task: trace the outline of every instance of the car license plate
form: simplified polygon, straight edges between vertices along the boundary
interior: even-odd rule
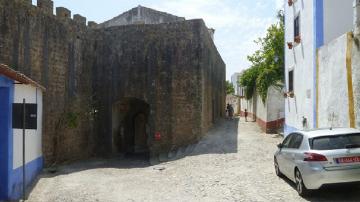
[[[360,163],[360,156],[356,156],[358,157],[346,157],[338,158],[334,159],[337,161],[335,162],[339,164],[354,163]]]

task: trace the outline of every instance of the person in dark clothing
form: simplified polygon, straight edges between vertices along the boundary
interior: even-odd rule
[[[246,108],[244,113],[245,119],[246,123],[247,121],[247,119],[248,113]]]
[[[230,119],[233,119],[234,111],[233,107],[231,106],[233,105],[230,105],[229,110],[229,115]]]
[[[228,119],[230,116],[230,104],[228,103],[226,107],[226,111],[227,117]]]

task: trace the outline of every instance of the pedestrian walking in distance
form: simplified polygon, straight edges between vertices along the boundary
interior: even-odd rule
[[[245,119],[246,123],[247,121],[247,119],[248,113],[246,108],[244,113]]]
[[[233,119],[234,111],[234,107],[233,109],[232,105],[230,105],[229,113],[230,119]]]
[[[231,107],[229,103],[228,103],[226,107],[226,110],[227,118],[230,118],[230,107]]]

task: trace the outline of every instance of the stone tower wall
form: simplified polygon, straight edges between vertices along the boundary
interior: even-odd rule
[[[137,7],[132,9],[110,20],[100,24],[99,27],[104,28],[116,26],[128,25],[135,24],[154,24],[167,23],[174,22],[185,21],[185,18],[158,11],[156,10],[140,6]]]
[[[155,153],[163,152],[196,142],[212,125],[218,119],[224,115],[225,97],[225,65],[217,51],[203,20],[190,20],[188,21],[150,25],[132,25],[116,27],[94,31],[97,47],[97,59],[94,82],[100,104],[99,108],[104,109],[100,119],[98,134],[111,134],[109,125],[111,121],[111,106],[122,98],[131,97],[143,100],[149,104],[151,109],[150,122],[151,136],[160,131],[162,135],[162,141],[151,141],[151,150]],[[110,141],[111,137],[98,137],[104,141]]]
[[[65,8],[56,8],[56,15],[53,14],[53,3],[49,0],[38,0],[38,6],[33,6],[30,0],[0,0],[0,61],[25,74],[46,87],[44,102],[43,152],[46,165],[89,157],[94,155],[111,153],[112,105],[120,99],[128,97],[141,99],[150,105],[150,135],[160,131],[163,137],[159,142],[150,137],[149,144],[152,154],[164,152],[195,142],[208,130],[217,119],[224,115],[225,85],[225,65],[218,53],[204,22],[200,20],[183,21],[157,24],[142,24],[96,29],[96,23],[90,22],[86,27],[86,18],[76,14],[71,19],[71,11]]]
[[[89,155],[92,150],[90,120],[87,116],[90,106],[91,93],[90,82],[90,73],[89,69],[86,65],[85,45],[88,38],[86,38],[87,27],[83,21],[76,22],[70,18],[70,11],[63,9],[57,9],[59,17],[53,14],[53,5],[52,1],[46,0],[38,0],[38,6],[33,6],[29,0],[0,0],[0,63],[6,64],[30,77],[47,88],[44,99],[44,105],[43,152],[47,164],[57,161],[71,160],[85,157]]]

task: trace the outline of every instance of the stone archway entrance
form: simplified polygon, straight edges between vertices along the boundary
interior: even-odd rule
[[[112,151],[114,154],[121,153],[134,153],[138,154],[140,153],[147,154],[149,151],[148,145],[149,131],[148,117],[150,112],[150,108],[148,104],[140,99],[134,98],[124,98],[112,105]]]

